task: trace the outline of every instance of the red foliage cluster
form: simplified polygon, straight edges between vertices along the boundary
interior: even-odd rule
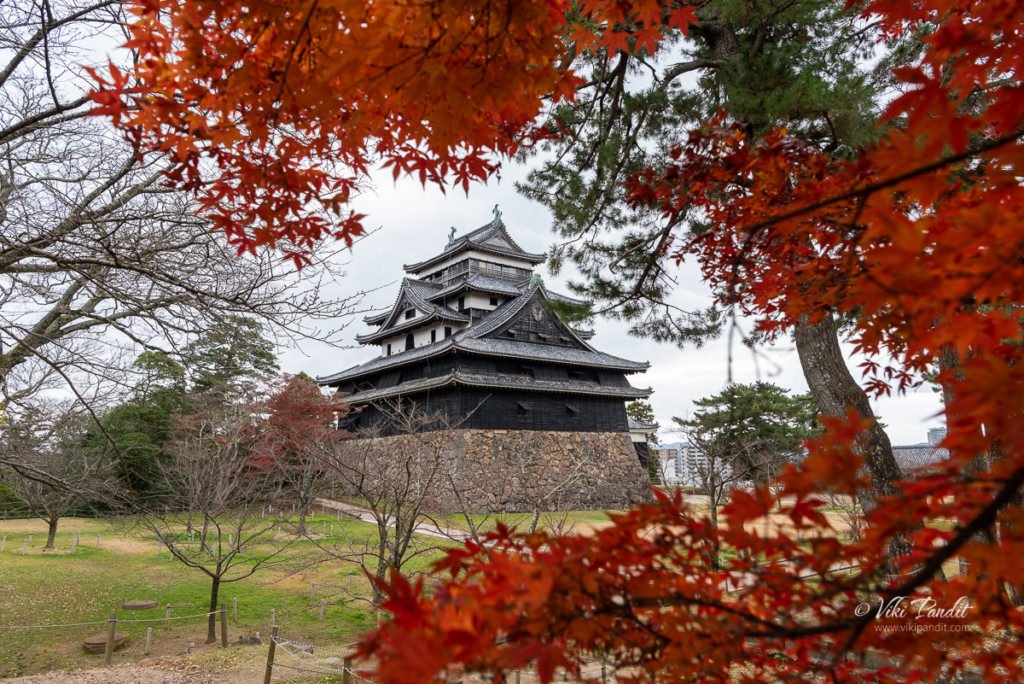
[[[284,375],[278,378],[267,399],[257,409],[263,415],[257,430],[252,453],[251,462],[254,467],[267,469],[277,466],[285,466],[296,460],[307,462],[313,460],[308,454],[313,444],[327,444],[334,440],[349,437],[348,433],[337,430],[338,418],[346,413],[348,407],[339,396],[325,396],[315,382],[306,377],[294,375]]]
[[[450,183],[464,188],[497,172],[499,157],[511,155],[547,100],[571,97],[580,79],[562,66],[568,0],[475,0],[433,3],[404,0],[368,3],[361,0],[296,0],[254,3],[242,0],[133,0],[130,47],[139,57],[132,74],[111,66],[106,74],[95,73],[97,113],[109,115],[143,153],[162,152],[171,155],[170,182],[197,193],[204,211],[241,251],[276,245],[301,266],[314,246],[330,235],[350,243],[363,232],[362,217],[348,206],[376,164],[442,187]],[[680,10],[663,14],[663,1],[607,3],[588,0],[582,8],[609,22],[641,17],[647,24],[641,43],[651,47],[671,21],[685,27],[692,15]],[[584,31],[592,42],[625,42],[626,32],[595,33]]]

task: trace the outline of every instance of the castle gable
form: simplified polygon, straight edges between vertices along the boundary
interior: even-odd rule
[[[538,287],[524,294],[518,299],[506,304],[508,311],[497,311],[487,330],[478,331],[473,337],[497,340],[512,340],[565,347],[588,351],[593,349],[584,342],[550,310],[547,304],[548,297],[543,287]]]

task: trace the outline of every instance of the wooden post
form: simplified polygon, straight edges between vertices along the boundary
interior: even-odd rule
[[[116,629],[116,611],[112,611],[111,615],[108,621],[107,637],[105,645],[105,649],[104,664],[109,667],[112,663],[112,658]]]
[[[23,542],[21,548],[21,555],[26,555],[27,551],[27,542],[23,537]]]
[[[222,647],[226,648],[228,645],[227,615],[226,603],[222,601],[220,606],[221,636]]]
[[[271,608],[271,613],[270,618],[271,628],[276,627],[275,610],[274,608]]]
[[[352,656],[346,656],[343,660],[343,675],[342,684],[351,684],[351,674]]]
[[[310,607],[314,607],[313,606],[315,602],[316,588],[316,583],[311,583],[310,596]]]
[[[171,604],[166,604],[165,611],[165,627],[170,627],[170,621],[171,611],[172,607]]]
[[[275,624],[272,628],[264,679],[264,684],[271,684],[276,646],[276,638],[278,631],[277,627]]]
[[[97,549],[100,548],[100,539],[99,535],[96,535],[95,541],[96,543],[96,547]]]
[[[147,627],[147,630],[145,638],[143,654],[145,655],[149,655],[151,650],[152,634],[153,632],[152,627]]]
[[[237,612],[238,601],[237,597],[233,597],[233,601],[232,614],[234,620],[237,621],[238,617]]]
[[[3,535],[2,540],[2,542],[0,542],[0,552],[3,552],[5,549],[7,541],[7,535]]]
[[[319,605],[319,620],[322,622],[324,619],[325,605],[325,600],[321,598]]]
[[[515,670],[515,684],[520,684],[520,680],[521,674],[519,670]]]

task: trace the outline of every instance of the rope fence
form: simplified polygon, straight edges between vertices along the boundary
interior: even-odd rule
[[[351,684],[355,682],[363,684],[374,684],[374,682],[358,674],[352,667],[352,648],[356,644],[349,644],[338,646],[323,646],[288,639],[278,636],[278,625],[273,625],[271,634],[264,679],[264,684],[271,684],[276,672],[286,682],[294,682],[287,673],[297,673],[336,676],[341,676],[343,684]],[[281,655],[286,659],[282,663]]]

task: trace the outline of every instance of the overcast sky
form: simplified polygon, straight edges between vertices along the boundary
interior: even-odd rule
[[[517,195],[513,182],[526,174],[525,166],[505,166],[502,179],[471,187],[469,197],[457,190],[446,195],[434,188],[423,189],[415,180],[380,180],[375,191],[367,193],[356,202],[356,209],[367,214],[366,225],[381,229],[355,245],[345,279],[334,284],[338,295],[358,290],[380,288],[366,299],[374,307],[390,307],[397,292],[403,264],[418,261],[442,251],[451,225],[462,235],[492,220],[492,206],[499,204],[506,225],[514,239],[528,252],[545,252],[554,241],[549,213],[543,206]],[[633,385],[655,390],[650,399],[661,427],[661,441],[675,441],[679,436],[670,433],[673,416],[685,416],[693,411],[693,400],[718,392],[729,382],[729,347],[724,339],[699,349],[679,349],[672,345],[628,336],[624,323],[598,318],[592,344],[603,352],[652,364],[646,373],[629,376]],[[942,425],[939,395],[926,385],[908,395],[872,402],[895,444],[911,444],[925,441],[927,428]],[[377,353],[377,348],[357,347],[353,336],[368,329],[359,316],[349,322],[344,337],[354,345],[351,349],[338,349],[307,342],[281,351],[281,366],[285,372],[325,375],[368,360]],[[745,348],[736,344],[731,363],[734,382],[771,381],[793,391],[806,391],[806,385],[791,341],[764,350],[757,362]],[[694,268],[683,266],[675,302],[693,307],[708,302],[708,291]],[[549,289],[565,292],[565,274],[554,279],[543,264],[539,268]],[[861,378],[854,360],[848,360],[856,378]]]

